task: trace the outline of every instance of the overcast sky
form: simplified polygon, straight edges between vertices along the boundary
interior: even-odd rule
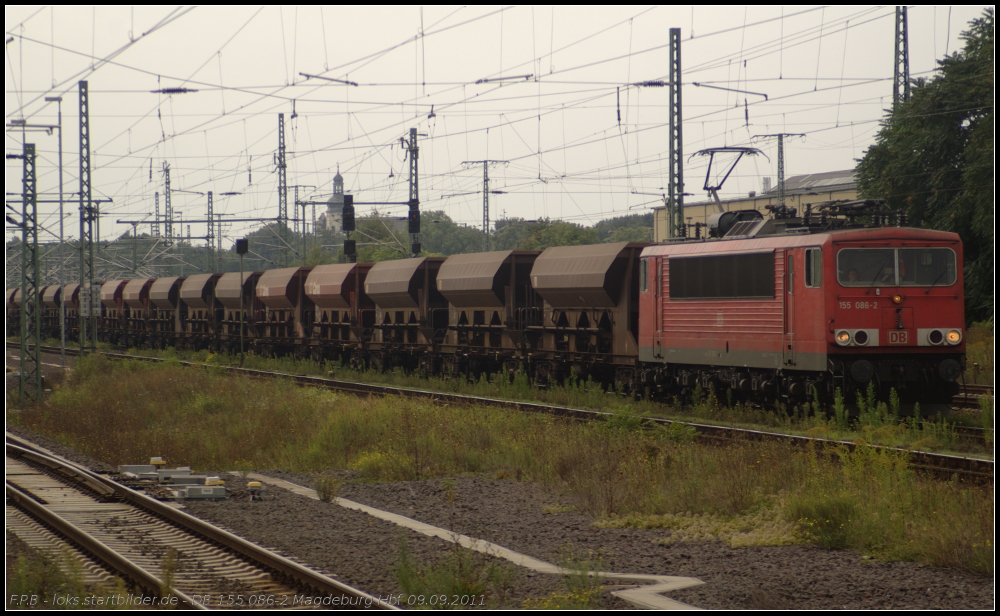
[[[457,221],[479,227],[482,215],[482,166],[463,165],[463,161],[490,159],[510,161],[490,168],[493,216],[553,217],[585,224],[658,206],[666,185],[667,89],[629,85],[668,77],[668,30],[682,28],[685,179],[689,202],[702,201],[707,159],[689,156],[704,148],[732,145],[759,147],[765,155],[743,159],[723,187],[722,198],[760,191],[764,176],[776,177],[776,144],[753,136],[781,132],[807,134],[785,140],[786,176],[851,168],[872,142],[884,110],[892,104],[894,7],[699,8],[671,7],[323,7],[29,7],[5,6],[5,86],[6,154],[22,152],[22,133],[9,125],[23,118],[29,124],[56,124],[57,105],[43,98],[63,95],[65,192],[79,189],[78,80],[90,82],[94,197],[114,200],[102,206],[101,236],[107,240],[129,229],[115,220],[151,220],[155,190],[163,193],[163,163],[170,164],[174,208],[187,219],[204,219],[207,191],[215,191],[216,211],[235,217],[276,217],[278,113],[285,113],[288,186],[299,185],[302,199],[327,199],[338,165],[347,189],[360,201],[387,202],[407,200],[407,164],[399,141],[413,126],[419,130],[421,209],[441,209]],[[982,7],[919,7],[909,9],[910,70],[913,77],[931,76],[939,58],[960,48],[959,34]],[[32,130],[25,139],[37,144],[39,189],[53,200],[58,190],[57,135]],[[6,160],[7,195],[21,193],[21,161]],[[58,233],[57,204],[40,204],[43,224]],[[65,208],[66,236],[78,236],[76,203]],[[235,222],[225,230],[227,247],[255,224]],[[164,96],[155,90],[181,87],[198,91]],[[301,73],[354,82],[357,86],[305,76]],[[379,208],[402,216],[405,206]],[[204,236],[204,225],[194,224],[191,233]]]

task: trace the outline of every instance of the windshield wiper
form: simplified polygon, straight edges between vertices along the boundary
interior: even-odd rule
[[[884,263],[873,278],[870,285],[866,291],[866,295],[870,293],[871,289],[874,287],[875,283],[878,279],[882,272],[886,268]]]
[[[938,283],[945,273],[947,273],[947,268],[946,268],[942,270],[942,271],[930,286],[925,292],[925,294],[929,294],[930,290]]]

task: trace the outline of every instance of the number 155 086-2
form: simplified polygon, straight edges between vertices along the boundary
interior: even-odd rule
[[[878,309],[878,302],[874,302],[860,301],[856,302],[844,301],[839,301],[839,308],[844,310],[853,309]]]

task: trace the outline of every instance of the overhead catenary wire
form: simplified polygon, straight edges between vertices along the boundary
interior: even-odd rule
[[[568,180],[581,174],[567,174],[566,170],[570,165],[566,157],[575,149],[583,151],[592,146],[604,149],[600,143],[601,139],[606,137],[581,138],[580,131],[575,127],[570,143],[549,143],[547,138],[542,133],[542,125],[543,117],[553,112],[561,114],[561,120],[554,125],[561,126],[572,122],[567,119],[573,117],[574,111],[586,109],[588,105],[593,105],[607,100],[600,88],[589,94],[582,94],[568,106],[559,101],[566,98],[565,94],[554,89],[564,87],[546,75],[542,75],[532,87],[534,91],[524,97],[533,99],[534,109],[519,109],[525,106],[518,103],[517,90],[505,87],[503,92],[498,88],[484,92],[469,91],[464,97],[460,90],[454,100],[461,101],[463,107],[473,108],[488,105],[511,105],[511,111],[505,111],[501,122],[490,122],[484,123],[469,112],[461,113],[461,107],[456,114],[454,108],[447,112],[453,116],[462,115],[469,126],[463,131],[453,131],[443,130],[444,124],[427,139],[428,147],[442,139],[449,145],[452,139],[468,139],[470,135],[483,134],[492,127],[501,126],[498,136],[502,139],[507,130],[513,131],[515,140],[510,143],[516,144],[515,151],[523,146],[525,150],[507,155],[514,157],[524,155],[534,159],[534,170],[532,175],[536,186],[545,186],[540,180],[555,181],[560,184],[557,192],[561,195],[574,194]],[[348,118],[352,118],[351,124],[358,123],[355,127],[356,133],[347,140],[340,139],[336,144],[323,144],[317,148],[307,143],[308,151],[304,148],[291,154],[289,160],[293,161],[303,156],[308,156],[315,160],[309,173],[320,173],[331,165],[328,154],[340,157],[339,152],[348,152],[352,162],[348,163],[348,167],[355,167],[363,162],[366,166],[365,173],[357,173],[353,176],[362,182],[357,188],[361,190],[390,190],[390,184],[384,181],[370,184],[365,178],[374,177],[380,173],[377,165],[369,172],[367,167],[380,159],[385,144],[393,143],[389,136],[401,122],[384,123],[379,115],[371,115],[377,121],[365,122],[366,114],[377,114],[377,109],[371,108],[365,103],[359,103],[360,108],[352,110]],[[270,93],[262,99],[271,99],[272,103],[262,106],[258,103],[252,103],[257,106],[240,105],[240,109],[248,109],[247,115],[230,118],[225,117],[237,113],[243,114],[242,110],[224,109],[225,113],[220,113],[215,116],[205,116],[209,123],[199,122],[200,126],[181,125],[180,120],[184,116],[177,112],[170,114],[177,127],[169,136],[164,135],[165,139],[171,141],[171,160],[176,163],[185,155],[178,139],[187,135],[201,133],[199,141],[210,140],[213,133],[208,131],[226,130],[232,121],[243,122],[248,119],[253,122],[255,118],[271,113],[275,105],[284,104],[280,101],[295,100],[298,96],[298,90],[303,86],[295,84],[296,94],[270,96]],[[257,163],[252,165],[254,171],[258,172],[264,180],[258,179],[259,190],[248,191],[247,196],[234,202],[233,207],[248,207],[250,198],[261,198],[260,207],[266,207],[267,195],[266,165],[259,162],[268,160],[260,148],[267,140],[267,135],[253,140],[257,145],[251,144],[231,154],[223,154],[206,159],[213,168],[214,181],[226,180],[231,181],[240,173],[246,173],[245,169],[251,150],[257,157]],[[646,126],[640,124],[629,117],[626,122],[626,127],[618,137],[621,142],[622,134],[626,135],[622,148],[621,159],[627,166],[633,164],[633,160],[644,161],[640,164],[647,165],[653,160],[657,166],[662,163],[662,156],[640,156],[633,158],[629,153],[639,145],[638,140],[643,132],[662,130],[662,125],[653,122]],[[851,85],[845,81],[842,62],[841,79],[837,81],[838,103],[844,103],[836,105],[838,115],[829,122],[833,129],[841,123],[840,112],[851,101],[843,102],[845,88]],[[536,122],[536,144],[523,143],[523,127],[517,127],[517,122],[526,121],[525,117]],[[189,186],[196,187],[212,180],[207,174],[204,180],[197,179],[200,172],[196,166],[185,167],[181,165],[175,164],[178,174],[189,173],[194,183]],[[560,152],[564,155],[563,169],[558,172],[543,162],[547,155]],[[650,177],[649,172],[643,168],[637,167],[626,171],[624,178],[626,185],[634,179],[638,181],[641,178]],[[209,61],[214,56],[220,64],[219,90],[227,95],[232,92],[240,96],[244,94],[257,95],[253,92],[238,92],[239,88],[233,89],[222,87],[220,57],[217,53],[207,57]],[[131,166],[132,154],[126,154],[117,159],[108,159],[108,169],[116,168],[116,165]],[[639,101],[627,100],[625,114],[634,113],[643,108]],[[561,52],[554,44],[554,35],[550,39],[549,61],[550,67],[554,67],[554,54]],[[709,109],[702,115],[703,120],[722,119],[722,114]],[[501,62],[500,72],[505,75],[515,71],[516,62],[505,65]],[[856,117],[843,122],[843,127],[852,130],[861,121]],[[805,92],[786,95],[782,98],[776,98],[777,102],[794,101],[794,96],[805,96]],[[131,149],[145,162],[144,151],[140,149],[143,144],[137,142]],[[426,68],[419,81],[423,88],[436,82],[427,80]],[[608,168],[618,165],[613,161],[607,161],[614,164],[588,165],[591,169]],[[736,80],[745,84],[749,79],[744,71],[737,75]],[[129,207],[142,202],[138,200],[120,204],[113,207]],[[519,173],[512,168],[510,172],[512,180],[520,181]],[[846,38],[848,28],[856,27],[854,21],[844,24]],[[531,52],[532,58],[530,62],[538,64],[538,52]],[[819,79],[814,78],[814,91],[823,92],[817,86]],[[447,80],[442,80],[440,88],[459,87],[446,85]],[[860,83],[859,88],[875,82],[869,80]],[[373,103],[386,104],[392,102],[387,100],[383,101],[372,100]],[[406,104],[423,104],[419,101],[410,99]],[[105,160],[103,151],[94,157],[100,156],[103,165]],[[310,122],[309,113],[302,114],[308,124]],[[791,81],[795,78],[778,75],[786,81]],[[425,91],[432,96],[440,96],[438,92]],[[767,114],[761,114],[760,119],[767,121]],[[553,18],[550,30],[554,32],[555,22]],[[584,32],[579,38],[595,34]],[[435,108],[436,113],[441,113],[441,105]],[[574,162],[573,166],[582,170],[578,162]],[[637,56],[628,54],[629,62]],[[426,34],[430,35],[433,26],[428,28]],[[700,40],[701,36],[684,40]],[[461,127],[461,124],[452,123],[452,127]],[[431,174],[435,176],[446,177],[446,174]],[[507,90],[514,92],[514,96],[508,95]],[[783,19],[788,15],[782,15],[782,28],[784,28]],[[120,150],[126,150],[122,141]],[[311,182],[319,185],[329,182]],[[569,176],[561,179],[566,181],[560,181],[559,176]],[[549,98],[551,103],[542,104]],[[818,125],[816,129],[827,128]],[[425,63],[431,59],[424,57]],[[385,174],[389,174],[389,169],[385,169]],[[240,203],[245,200],[246,204],[241,206]],[[590,133],[599,133],[598,129]],[[433,185],[427,184],[429,190]],[[491,102],[491,100],[500,101],[506,102]],[[254,137],[260,134],[255,131]],[[529,72],[545,72],[534,70]],[[518,106],[518,111],[512,108]],[[313,116],[319,118],[319,113]],[[310,139],[315,136],[310,133]],[[488,116],[489,112],[483,112]],[[647,115],[643,112],[643,118]],[[127,185],[127,181],[121,184]],[[628,77],[627,82],[632,80]]]

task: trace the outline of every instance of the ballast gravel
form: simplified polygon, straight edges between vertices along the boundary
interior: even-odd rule
[[[314,567],[335,578],[380,598],[404,593],[392,572],[399,562],[400,546],[403,541],[415,562],[422,567],[449,560],[458,546],[435,537],[429,537],[362,513],[301,496],[280,488],[268,487],[264,502],[250,502],[243,478],[228,478],[227,485],[231,499],[218,502],[189,502],[184,505],[186,511],[286,556]],[[534,574],[502,560],[466,551],[466,557],[487,566],[491,564],[503,568],[509,578],[509,583],[490,587],[485,598],[472,597],[475,607],[502,607],[522,608],[526,599],[541,600],[567,590],[560,576]],[[630,605],[606,593],[601,593],[597,607],[622,608]],[[420,605],[403,595],[401,607]]]
[[[536,484],[480,477],[458,477],[453,479],[382,483],[346,483],[339,494],[345,498],[469,535],[551,562],[570,557],[600,557],[602,569],[609,572],[658,574],[697,577],[706,584],[669,593],[670,597],[695,606],[714,609],[991,609],[994,604],[994,580],[950,569],[936,568],[909,562],[878,562],[849,551],[833,551],[807,546],[731,548],[718,541],[686,543],[658,544],[671,531],[651,529],[600,529],[593,526],[594,517],[574,510],[564,511],[572,500]],[[310,486],[308,476],[270,471],[289,481]]]

